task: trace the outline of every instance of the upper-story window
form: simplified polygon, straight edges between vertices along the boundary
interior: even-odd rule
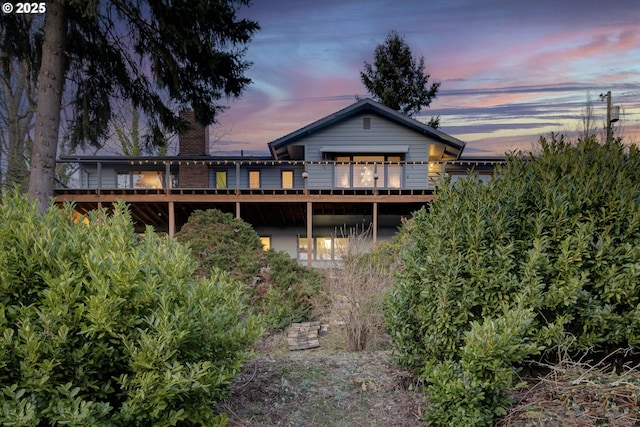
[[[387,183],[387,188],[401,188],[402,167],[400,163],[402,160],[401,156],[387,156],[387,161],[390,162],[386,165]]]
[[[249,188],[252,189],[259,189],[260,187],[260,171],[258,170],[251,170],[253,171],[249,171]]]
[[[380,163],[384,162],[385,158],[384,156],[353,156],[353,162],[366,162],[363,164],[353,164],[353,186],[361,188],[373,188],[374,186],[381,187],[385,186],[383,167],[381,164],[375,165],[376,162]],[[374,182],[377,176],[377,183]]]
[[[335,168],[335,186],[339,188],[351,188],[351,166],[347,163],[344,164],[336,163]],[[335,158],[335,162],[350,162],[352,157],[348,156],[339,156]]]
[[[227,171],[215,171],[215,188],[219,189],[223,189],[227,188]]]
[[[117,173],[117,188],[147,188],[158,189],[163,188],[163,173],[160,171],[123,171]]]
[[[339,188],[400,188],[401,184],[402,166],[398,163],[402,160],[401,156],[369,155],[355,155],[353,156],[336,156],[334,160],[336,160],[334,185]]]
[[[289,170],[286,170],[281,172],[281,184],[283,189],[292,189],[293,187],[293,171]]]

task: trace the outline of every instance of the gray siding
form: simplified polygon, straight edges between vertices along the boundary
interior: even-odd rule
[[[334,146],[338,147],[351,145],[366,146],[371,147],[371,153],[376,153],[376,147],[383,147],[387,150],[389,146],[409,147],[409,151],[404,156],[406,161],[428,161],[429,144],[437,144],[425,136],[410,130],[404,127],[374,114],[362,114],[346,120],[294,143],[294,145],[305,145],[305,161],[320,161],[326,159],[320,151],[321,147]],[[371,119],[371,129],[363,129],[363,120],[366,116]]]
[[[271,237],[271,241],[272,249],[285,252],[290,256],[295,259],[297,258],[298,242],[298,235],[301,235],[305,233],[305,227],[256,227],[255,230],[258,235]]]
[[[217,167],[219,168],[214,168],[210,169],[209,174],[209,188],[216,188],[216,172],[222,171],[226,173],[226,179],[227,189],[236,189],[236,173],[235,168],[221,168]]]
[[[83,188],[99,188],[98,172],[97,167],[89,167],[81,169],[81,179]],[[116,180],[117,182],[117,173],[115,169],[111,169],[102,167],[102,174],[100,188],[107,189],[113,189],[117,187]]]
[[[245,189],[249,188],[249,171],[260,171],[260,188],[267,189],[282,189],[282,171],[293,171],[293,189],[304,189],[304,184],[302,174],[304,170],[303,166],[285,165],[258,164],[254,166],[248,165],[243,165],[240,170],[239,179],[239,189]],[[234,172],[233,170],[235,186],[235,169]]]
[[[429,162],[430,145],[442,145],[423,135],[410,130],[389,120],[373,114],[361,114],[298,141],[293,145],[301,145],[305,147],[305,160],[311,162],[319,162],[332,159],[334,155],[322,153],[322,147],[326,149],[333,146],[337,148],[348,146],[368,146],[371,154],[382,153],[389,155],[395,154],[388,148],[396,145],[405,162]],[[402,188],[411,189],[419,189],[430,188],[429,171],[426,163],[417,165],[407,165],[403,167],[401,182]],[[333,165],[311,164],[306,166],[309,173],[308,188],[313,189],[322,189],[335,188],[335,173]],[[371,129],[364,129],[363,118],[370,118]],[[389,180],[385,180],[385,185],[380,188],[386,188]],[[384,170],[380,169],[378,173],[382,174]],[[347,155],[352,153],[343,153]]]
[[[334,188],[334,178],[333,165],[323,164],[310,164],[306,166],[309,174],[308,183],[308,188],[313,189],[329,189]]]
[[[411,189],[418,189],[429,188],[428,171],[428,165],[424,164],[413,164],[409,165],[405,165],[404,170],[404,188]]]

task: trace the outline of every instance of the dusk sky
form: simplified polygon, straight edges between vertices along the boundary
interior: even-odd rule
[[[621,106],[621,121],[616,124],[627,142],[640,142],[640,0],[522,0],[425,0],[421,1],[353,0],[302,1],[298,0],[255,0],[252,6],[241,10],[240,16],[258,21],[262,28],[249,45],[246,59],[254,63],[247,74],[253,81],[241,98],[230,103],[230,108],[219,117],[219,125],[211,128],[212,138],[219,141],[213,146],[212,155],[231,150],[254,154],[267,153],[266,144],[355,102],[355,96],[366,97],[367,92],[359,78],[365,62],[373,62],[374,47],[384,42],[389,30],[396,30],[405,40],[416,57],[423,56],[430,81],[442,82],[437,99],[416,119],[427,122],[434,115],[440,115],[441,130],[468,143],[464,153],[468,156],[499,155],[515,149],[531,150],[540,136],[555,132],[574,134],[581,128],[581,118],[589,96],[600,129],[604,128],[607,102],[599,100],[599,94],[611,90],[613,105]]]

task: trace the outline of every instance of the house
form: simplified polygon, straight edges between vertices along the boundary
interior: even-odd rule
[[[466,175],[470,168],[489,177],[500,159],[462,158],[464,142],[386,107],[370,99],[364,99],[268,144],[270,156],[209,156],[206,128],[195,126],[180,138],[179,155],[167,157],[133,157],[109,156],[63,157],[59,162],[76,164],[79,171],[79,183],[72,188],[61,186],[55,190],[56,202],[73,201],[79,213],[108,206],[119,199],[129,203],[133,219],[141,232],[147,224],[173,237],[195,209],[215,208],[231,213],[253,225],[266,247],[285,251],[305,264],[318,265],[340,258],[346,249],[350,230],[370,230],[373,240],[389,239],[397,230],[403,219],[433,200],[436,180],[444,173],[456,176]],[[193,123],[193,112],[185,111],[182,116]]]

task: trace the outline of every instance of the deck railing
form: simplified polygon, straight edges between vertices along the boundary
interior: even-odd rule
[[[198,190],[223,193],[253,191],[294,193],[303,190],[314,192],[349,192],[372,189],[389,192],[409,190],[428,190],[433,188],[435,181],[444,174],[465,175],[467,171],[474,170],[481,174],[491,174],[496,165],[503,163],[502,159],[480,160],[433,161],[352,161],[242,160],[233,160],[190,158],[104,158],[89,158],[63,159],[57,162],[59,174],[56,181],[56,190],[101,190],[120,191],[124,193],[139,191],[173,192]],[[258,185],[249,178],[249,171],[258,173]],[[282,171],[292,172],[292,181],[282,179]],[[224,171],[223,175],[215,174]]]

